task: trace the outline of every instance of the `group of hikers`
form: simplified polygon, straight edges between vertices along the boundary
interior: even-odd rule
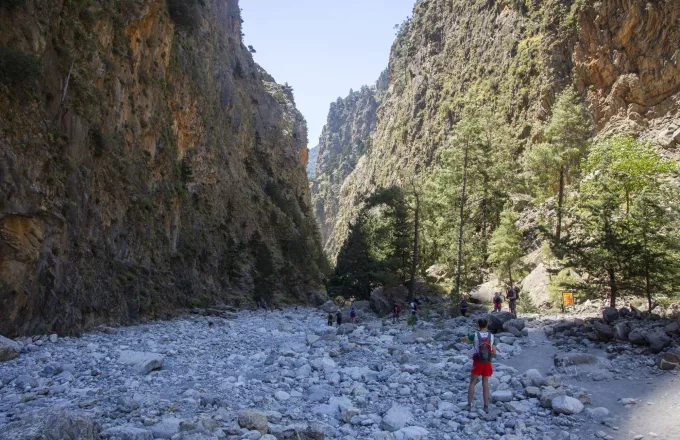
[[[516,311],[517,301],[519,298],[519,288],[511,286],[507,288],[505,298],[508,300],[509,312],[516,316]],[[494,293],[493,302],[493,313],[501,312],[502,310],[503,299],[501,293],[497,291]],[[461,300],[459,308],[461,315],[467,317],[469,305],[464,296]]]
[[[393,311],[392,315],[393,319],[393,323],[398,322],[402,311],[402,306],[396,301],[393,306]],[[411,315],[415,317],[417,312],[420,308],[419,301],[414,299],[409,304],[411,311]],[[353,305],[349,311],[350,323],[356,324],[357,311]],[[335,314],[335,321],[338,326],[342,325],[343,316],[342,312],[339,308]],[[332,312],[328,312],[327,319],[327,325],[332,327],[334,319]]]

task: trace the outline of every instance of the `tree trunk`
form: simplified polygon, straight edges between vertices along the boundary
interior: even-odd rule
[[[468,147],[466,144],[464,151],[463,174],[463,178],[460,201],[459,218],[458,245],[457,270],[455,284],[455,294],[460,294],[462,260],[463,248],[464,212],[464,207],[466,200],[466,194],[468,159]]]
[[[414,194],[416,202],[416,207],[414,217],[414,227],[413,250],[413,255],[411,263],[410,277],[409,288],[409,296],[413,298],[415,287],[415,276],[417,267],[418,259],[418,249],[419,227],[419,214],[420,206],[419,195],[414,184]]]
[[[651,313],[652,307],[651,288],[650,284],[649,263],[645,262],[645,288],[646,294],[648,301],[648,309]]]
[[[616,282],[616,275],[614,270],[610,268],[608,270],[610,289],[610,307],[616,307],[616,299],[618,290]]]
[[[559,241],[561,237],[562,210],[564,191],[564,165],[560,169],[559,186],[558,199],[557,214],[557,218],[556,231],[555,233],[557,241]]]

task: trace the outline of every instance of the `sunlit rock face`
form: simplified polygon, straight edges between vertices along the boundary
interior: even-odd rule
[[[333,256],[337,253],[364,198],[378,187],[397,183],[402,176],[424,171],[437,161],[465,107],[474,101],[490,103],[500,112],[518,139],[520,151],[542,140],[541,126],[550,117],[555,98],[565,87],[575,87],[585,100],[598,134],[631,133],[657,142],[666,154],[677,156],[677,148],[680,143],[680,68],[677,62],[680,33],[680,9],[676,2],[653,2],[630,0],[528,2],[448,0],[417,1],[412,19],[404,23],[392,47],[387,88],[375,115],[375,130],[369,134],[371,147],[357,160],[338,160],[326,185],[314,188],[315,212],[322,228],[325,249]],[[352,151],[352,137],[337,137],[335,151]],[[332,132],[337,106],[329,114],[328,134]],[[370,121],[374,116],[356,112],[342,122],[359,116]]]

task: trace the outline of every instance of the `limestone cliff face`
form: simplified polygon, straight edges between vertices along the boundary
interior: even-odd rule
[[[354,170],[360,157],[371,150],[372,136],[376,129],[377,117],[377,110],[384,99],[388,83],[388,72],[385,71],[375,85],[371,87],[364,86],[358,91],[353,91],[344,99],[340,98],[330,106],[328,117],[320,138],[315,165],[315,172],[311,187],[312,201],[317,219],[320,225],[323,243],[327,244],[329,240],[334,234],[334,228],[338,221],[338,210],[343,184],[348,175]]]
[[[315,167],[319,149],[318,145],[308,150],[309,152],[307,167],[306,169],[308,178],[311,180],[315,177]]]
[[[131,322],[143,317],[162,317],[179,308],[222,302],[243,306],[261,295],[275,301],[305,301],[307,293],[320,284],[324,262],[305,175],[307,124],[295,107],[291,89],[279,85],[256,65],[242,42],[238,0],[128,0],[115,2],[75,0],[28,0],[0,4],[0,334],[57,332],[72,333],[102,322]]]
[[[400,173],[416,173],[431,165],[449,138],[463,108],[472,101],[486,102],[500,110],[520,141],[520,151],[532,142],[541,140],[541,125],[550,115],[555,96],[565,87],[573,85],[584,96],[599,133],[628,131],[654,140],[673,153],[680,143],[680,11],[680,3],[671,1],[609,0],[594,2],[575,0],[538,1],[480,0],[419,0],[415,5],[413,18],[404,24],[392,47],[389,70],[389,87],[379,109],[371,148],[358,160],[353,170],[342,168],[338,175],[347,177],[335,185],[342,188],[339,199],[315,199],[315,210],[324,234],[324,245],[331,256],[337,253],[362,199],[378,187],[396,183]]]

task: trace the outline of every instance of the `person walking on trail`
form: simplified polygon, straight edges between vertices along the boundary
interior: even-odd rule
[[[352,306],[351,310],[350,311],[350,321],[352,324],[356,324],[356,312],[354,307]]]
[[[395,303],[393,309],[393,323],[399,322],[398,321],[400,316],[401,310],[401,305],[397,303]]]
[[[508,299],[509,303],[509,309],[512,314],[516,317],[516,309],[517,295],[517,291],[513,287],[509,287],[507,290],[506,297]]]
[[[415,301],[416,300],[414,300],[410,302],[411,314],[412,317],[415,317],[418,307]]]
[[[468,305],[468,304],[465,298],[462,298],[461,302],[460,303],[460,312],[463,317],[467,317]]]
[[[493,302],[493,312],[501,312],[502,308],[502,304],[503,300],[502,300],[500,292],[496,292],[494,293]]]
[[[327,324],[328,326],[332,326],[333,324],[333,316],[331,312],[329,312],[327,316]]]
[[[341,310],[338,310],[336,314],[336,322],[339,327],[342,323],[342,315]]]
[[[472,343],[474,347],[474,353],[472,357],[473,365],[471,372],[466,410],[471,411],[472,404],[475,390],[475,386],[480,376],[482,380],[484,411],[488,413],[489,397],[489,385],[488,378],[493,375],[492,360],[496,353],[496,342],[492,333],[487,330],[488,323],[486,319],[482,318],[477,321],[479,329],[478,331],[465,337],[461,338],[462,342]]]

